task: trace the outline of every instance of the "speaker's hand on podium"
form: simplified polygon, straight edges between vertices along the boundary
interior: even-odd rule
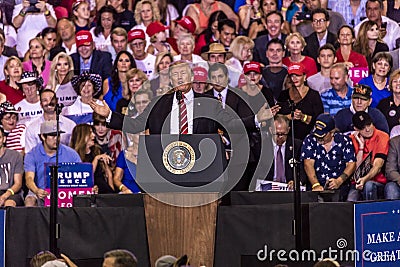
[[[100,115],[105,117],[106,118],[110,115],[111,111],[111,110],[105,101],[106,100],[102,100],[103,105],[100,105],[96,103],[96,100],[92,99],[89,103],[90,107],[94,110],[93,111]]]

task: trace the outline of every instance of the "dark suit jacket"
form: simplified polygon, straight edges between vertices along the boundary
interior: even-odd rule
[[[170,115],[173,103],[173,98],[175,94],[171,93],[153,99],[144,111],[144,112],[134,119],[113,112],[111,117],[110,128],[122,130],[132,133],[137,133],[149,129],[150,134],[170,134]],[[254,120],[254,116],[250,116],[241,120],[235,119],[231,113],[223,109],[217,101],[211,97],[200,94],[194,92],[193,131],[194,134],[208,134],[217,133],[218,129],[218,123],[215,121],[221,122],[229,132],[243,133],[240,126],[244,124],[246,128],[255,130],[256,126]],[[210,118],[215,118],[215,120],[209,119]]]
[[[253,60],[264,64],[265,66],[269,65],[269,62],[266,56],[266,47],[268,42],[270,41],[269,36],[270,35],[264,35],[259,37],[254,40],[255,44],[253,52]],[[285,34],[281,34],[282,38],[280,39],[285,43],[286,36]]]
[[[89,71],[92,73],[96,73],[100,75],[104,81],[106,79],[111,75],[112,63],[111,53],[96,50],[94,50],[92,55],[92,59],[90,69]],[[80,57],[79,53],[73,53],[71,56],[73,61],[74,67],[74,72],[75,76],[80,74]]]
[[[293,172],[289,162],[289,160],[293,158],[293,148],[291,138],[289,135],[285,146],[285,156],[284,154],[285,160],[285,170],[286,182],[293,180]],[[300,155],[301,151],[302,141],[298,139],[295,139],[295,146],[294,144],[295,156],[296,160],[300,162]],[[274,176],[274,172],[275,166],[274,168],[275,159],[272,163],[270,170],[266,178],[266,180],[274,181],[273,180]],[[304,170],[301,164],[299,164],[298,167],[299,178],[303,181],[306,179]],[[274,152],[272,149],[272,156]],[[273,145],[272,148],[273,150]]]
[[[304,55],[308,56],[314,59],[317,64],[319,65],[317,59],[318,55],[319,43],[318,38],[316,32],[313,32],[312,34],[304,38],[307,44],[305,48],[304,49]],[[329,43],[335,46],[337,39],[336,35],[328,31],[327,38],[327,43]]]

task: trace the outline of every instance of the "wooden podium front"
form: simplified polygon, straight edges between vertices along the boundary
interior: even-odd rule
[[[192,266],[203,266],[212,267],[214,259],[215,233],[216,227],[217,203],[217,193],[154,193],[144,195],[145,214],[151,267],[155,266],[155,262],[160,256],[167,255],[172,255],[178,257],[187,254],[190,260]],[[210,203],[199,207],[197,203]],[[174,205],[170,205],[165,203],[177,203]]]

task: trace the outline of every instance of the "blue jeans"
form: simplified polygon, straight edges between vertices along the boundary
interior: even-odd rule
[[[398,183],[396,182],[388,182],[385,187],[384,191],[385,197],[385,199],[392,199],[390,200],[396,199],[400,199],[400,187]]]
[[[364,184],[363,193],[362,191],[363,199],[364,200],[377,200],[383,197],[383,193],[385,186],[385,185],[375,181],[368,181]],[[356,189],[354,184],[352,185],[348,196],[347,201],[351,201],[354,202],[360,200],[361,191]]]

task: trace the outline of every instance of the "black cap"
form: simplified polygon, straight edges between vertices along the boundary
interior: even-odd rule
[[[352,118],[353,126],[358,129],[361,130],[365,128],[365,126],[372,124],[372,120],[369,114],[364,111],[359,111],[355,113]]]

